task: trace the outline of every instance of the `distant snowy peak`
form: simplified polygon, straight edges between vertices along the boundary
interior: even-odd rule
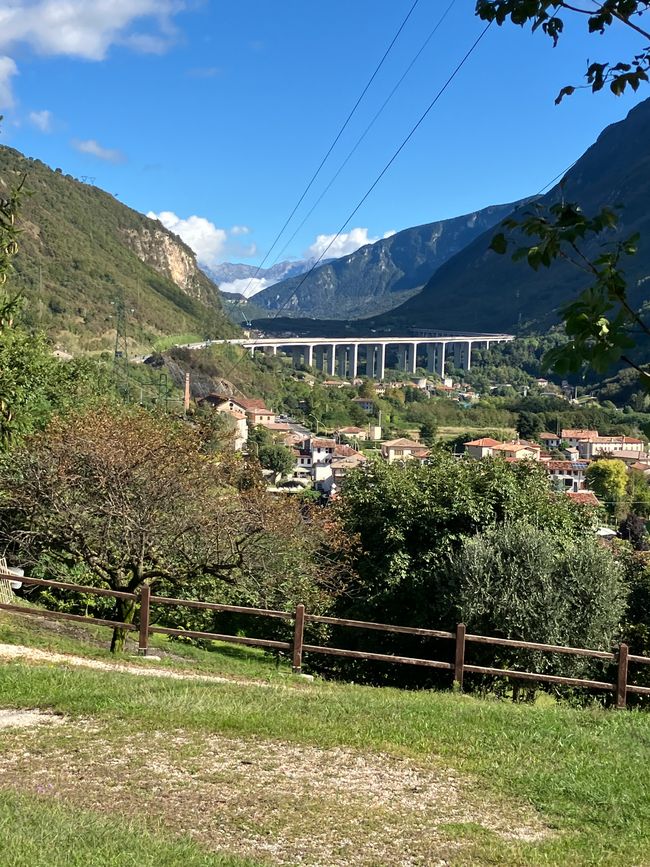
[[[308,259],[288,261],[278,263],[268,268],[260,268],[256,266],[239,263],[223,263],[212,267],[202,264],[202,269],[219,287],[222,292],[239,294],[249,298],[263,289],[290,277],[297,277],[307,272],[314,265],[315,259]]]

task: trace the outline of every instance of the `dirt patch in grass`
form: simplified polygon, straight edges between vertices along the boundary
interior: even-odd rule
[[[46,724],[50,725],[57,724],[63,721],[62,717],[58,715],[50,713],[45,713],[39,710],[24,710],[0,709],[0,729],[13,728],[22,728]]]
[[[475,833],[494,835],[495,840],[521,842],[542,840],[551,834],[534,811],[522,805],[500,802],[483,792],[475,782],[446,767],[434,758],[428,763],[417,763],[410,759],[338,748],[325,749],[268,741],[233,738],[184,732],[143,734],[105,729],[104,723],[68,723],[42,737],[30,732],[4,738],[0,753],[0,785],[26,792],[46,794],[85,808],[143,817],[173,833],[186,833],[207,849],[266,859],[276,865],[300,864],[321,867],[388,865],[395,867],[418,867],[455,862]]]

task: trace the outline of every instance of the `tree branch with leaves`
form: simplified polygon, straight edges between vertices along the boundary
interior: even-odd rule
[[[557,105],[566,96],[572,95],[577,89],[586,88],[596,93],[608,85],[613,94],[620,95],[629,87],[636,92],[642,82],[647,82],[650,69],[650,32],[638,24],[641,18],[650,8],[650,0],[606,0],[602,3],[594,2],[592,7],[587,8],[556,0],[479,0],[476,4],[476,15],[483,20],[494,21],[500,26],[507,21],[520,26],[530,25],[533,31],[540,30],[550,38],[556,46],[564,30],[566,13],[575,18],[584,18],[589,32],[603,34],[614,24],[621,24],[648,40],[648,45],[627,60],[614,62],[593,62],[588,65],[585,75],[586,85],[568,85],[562,88],[555,100]]]
[[[296,602],[293,587],[305,595],[327,594],[338,584],[340,568],[328,559],[333,539],[317,514],[307,523],[298,503],[271,497],[261,485],[251,484],[249,468],[243,462],[206,453],[199,435],[187,424],[134,408],[105,406],[57,420],[45,432],[35,436],[0,462],[0,548],[27,567],[47,566],[48,574],[59,578],[81,573],[87,583],[136,594],[145,583],[169,595],[211,598],[216,602],[232,591],[260,604]],[[124,623],[132,622],[136,608],[131,600],[117,600],[113,618]],[[125,629],[115,628],[112,650],[124,648]]]
[[[650,327],[641,314],[629,301],[627,283],[622,265],[626,257],[636,254],[639,237],[637,233],[624,240],[609,239],[618,226],[618,216],[611,208],[604,208],[593,217],[586,216],[577,204],[561,202],[547,207],[535,202],[519,217],[506,219],[501,226],[509,232],[499,232],[493,237],[490,248],[501,255],[514,246],[513,261],[526,260],[532,269],[549,268],[557,259],[582,272],[588,285],[577,297],[566,304],[559,310],[569,341],[547,352],[542,361],[546,369],[552,369],[559,374],[582,373],[587,366],[600,373],[621,362],[638,371],[642,387],[650,391],[650,370],[631,356],[640,334],[650,337]],[[587,245],[597,239],[602,239],[601,253],[592,259],[586,249]],[[533,239],[533,243],[520,243],[525,238]]]

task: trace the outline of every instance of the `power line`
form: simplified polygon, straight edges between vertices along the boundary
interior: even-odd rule
[[[365,202],[411,139],[474,52],[490,28],[493,22],[489,22],[475,40],[440,88],[425,110],[398,147],[365,193],[350,213],[344,222],[317,259],[285,302],[271,319],[277,318],[279,314],[287,305],[293,294],[298,291],[313,272],[328,251],[342,233],[348,224]],[[225,378],[228,378],[241,362],[243,354],[227,373]]]
[[[296,293],[313,272],[329,250],[368,198],[437,103],[478,46],[493,23],[489,22],[476,39],[470,48],[456,66],[443,85],[438,91],[423,113],[380,172],[371,185],[350,213],[344,222],[309,270],[302,278],[300,282],[293,291],[292,295]],[[278,313],[285,307],[279,308]]]
[[[284,223],[267,252],[255,271],[243,293],[245,295],[262,268],[309,191],[335,147],[380,70],[418,4],[420,0],[414,0],[410,8],[371,76],[362,91],[314,173],[302,193],[296,204]]]
[[[389,103],[408,75],[455,4],[456,0],[452,0],[404,72],[359,138],[325,188],[282,249],[277,255],[273,264],[277,263],[311,215],[335,182]]]

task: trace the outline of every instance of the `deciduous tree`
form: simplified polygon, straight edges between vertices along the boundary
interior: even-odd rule
[[[628,480],[626,465],[619,459],[603,459],[592,462],[586,471],[586,480],[589,488],[595,492],[598,497],[604,504],[610,514],[620,517],[623,509],[626,496]]]
[[[30,566],[45,562],[54,577],[82,569],[94,584],[135,593],[144,583],[161,588],[169,595],[179,595],[179,591],[219,598],[229,588],[262,604],[288,597],[291,586],[305,595],[334,582],[334,560],[327,554],[329,536],[314,517],[308,527],[299,505],[267,495],[261,486],[250,483],[248,466],[243,461],[216,459],[205,452],[197,433],[188,425],[138,409],[103,407],[57,421],[0,464],[0,542],[18,561]],[[135,612],[131,600],[117,600],[114,618],[130,624]],[[111,649],[123,648],[125,632],[116,627]]]

